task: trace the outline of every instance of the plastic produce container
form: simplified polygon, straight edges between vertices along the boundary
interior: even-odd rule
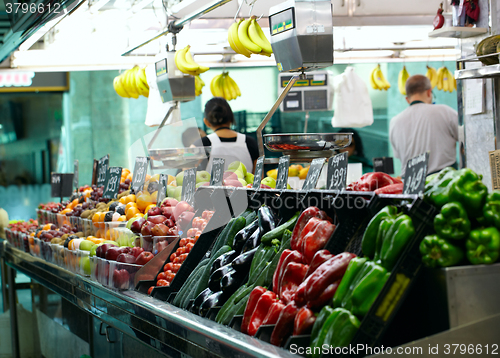
[[[77,273],[83,276],[90,276],[91,272],[90,255],[90,251],[81,250],[77,250],[77,260],[78,264],[77,269]]]
[[[115,289],[122,290],[134,289],[134,278],[136,273],[139,269],[143,267],[142,265],[131,264],[113,261],[109,261],[109,274],[108,287]]]
[[[40,239],[35,237],[34,240],[34,244],[31,252],[33,256],[41,258],[41,241]]]
[[[127,221],[115,221],[113,222],[106,222],[104,226],[104,238],[107,240],[111,240],[116,241],[120,233],[117,229],[120,228],[126,228]]]
[[[97,280],[98,282],[105,286],[109,286],[110,261],[101,258],[97,258],[97,265],[96,269],[97,273],[96,272]]]

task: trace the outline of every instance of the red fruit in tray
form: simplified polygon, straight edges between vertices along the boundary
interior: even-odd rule
[[[139,265],[144,265],[150,261],[154,258],[154,255],[150,252],[145,252],[147,251],[143,252],[137,257],[137,258],[135,263]]]
[[[158,280],[157,282],[157,286],[169,286],[169,282],[165,280],[161,279],[163,280]]]
[[[172,270],[170,270],[174,273],[177,273],[181,266],[181,264],[172,264]]]
[[[141,232],[141,228],[146,221],[144,218],[140,218],[134,221],[133,221],[130,228],[132,232],[137,234]]]
[[[168,226],[167,226],[162,223],[158,223],[160,224],[156,224],[151,230],[151,232],[153,236],[167,236],[170,230]]]
[[[262,184],[261,183],[260,188],[269,189],[273,189],[269,186],[264,184]]]
[[[178,203],[173,212],[175,220],[177,221],[177,218],[184,212],[194,212],[194,208],[188,203],[184,201],[182,201]]]
[[[234,180],[238,181],[238,177],[236,173],[229,171],[228,171],[223,174],[223,179],[224,181],[229,180]]]
[[[163,270],[166,271],[170,271],[168,270],[172,271],[173,269],[174,264],[170,262],[166,264],[165,263]]]
[[[131,254],[121,253],[123,254],[118,255],[116,261],[119,262],[131,264],[135,264],[136,262],[136,257]]]
[[[105,258],[106,253],[108,250],[108,249],[112,247],[116,247],[115,245],[109,244],[102,244],[96,248],[96,256],[100,258]]]
[[[148,289],[147,294],[150,295],[151,295],[152,291],[155,287],[156,286],[152,286]]]
[[[122,248],[115,246],[109,248],[108,249],[105,254],[105,259],[107,260],[116,261],[118,256],[121,254],[122,254]]]
[[[169,242],[166,240],[158,242],[157,241],[157,245],[156,248],[158,254],[160,252],[168,246]]]
[[[146,221],[141,228],[141,234],[144,236],[150,236],[151,234],[151,230],[155,225],[154,223],[147,221]]]
[[[131,248],[132,252],[131,253],[133,256],[137,258],[143,251],[144,253],[144,249],[140,247],[135,247]]]
[[[194,212],[184,212],[178,217],[177,222],[177,223],[181,229],[182,230],[186,230],[189,224],[193,218],[195,214]]]
[[[167,218],[165,216],[161,215],[158,215],[154,216],[148,216],[148,217],[147,221],[155,224],[159,224],[165,222]]]
[[[163,223],[170,228],[174,227],[175,225],[175,221],[174,223],[173,217],[168,219]]]
[[[167,198],[161,203],[161,207],[175,207],[178,203],[179,202],[175,199],[171,198]]]
[[[239,180],[235,180],[228,179],[224,180],[223,184],[226,186],[238,187],[242,187],[243,186],[242,184]]]
[[[160,272],[157,277],[157,280],[161,280],[161,279],[165,280],[166,278],[166,273],[164,272]]]
[[[169,219],[172,218],[173,218],[173,212],[175,207],[173,206],[170,206],[166,207],[162,207],[161,210],[162,215]]]
[[[157,216],[157,215],[161,215],[161,208],[157,207],[152,207],[154,208],[149,209],[147,213],[148,217]]]
[[[113,284],[115,288],[124,289],[128,289],[129,287],[130,276],[129,272],[125,269],[123,269],[117,270],[116,268],[113,272]]]

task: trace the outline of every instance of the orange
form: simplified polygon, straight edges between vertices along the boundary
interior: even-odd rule
[[[128,202],[130,203],[127,203],[125,208],[125,212],[131,207],[136,207],[137,209],[137,203],[133,202]]]
[[[42,228],[42,230],[50,230],[52,224],[45,224]]]
[[[126,212],[126,219],[129,220],[137,214],[140,213],[139,209],[135,207],[130,207]]]
[[[122,196],[119,200],[120,203],[123,204],[127,204],[126,200],[126,196]]]
[[[133,178],[133,175],[130,173],[129,173],[126,178],[127,180],[128,178],[131,182]]]
[[[144,217],[144,214],[143,214],[139,212],[139,213],[136,214],[132,217]]]
[[[144,213],[146,213],[150,210],[149,209],[156,207],[156,204],[151,204],[149,205],[148,205],[144,211]]]
[[[138,196],[136,201],[138,209],[144,212],[144,211],[148,205],[155,203],[152,199],[150,195],[145,194],[141,194],[143,195]]]
[[[98,238],[102,238],[103,234],[102,236],[102,229],[98,229],[96,232],[95,237]]]
[[[117,221],[126,221],[126,215],[121,215],[118,219]]]
[[[175,177],[171,175],[168,175],[167,184],[167,185],[171,185],[171,184],[175,179]]]

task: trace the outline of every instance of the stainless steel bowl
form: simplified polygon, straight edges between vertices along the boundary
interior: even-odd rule
[[[164,164],[161,166],[155,166],[154,169],[176,169],[183,168],[195,165],[201,160],[207,159],[207,153],[210,154],[211,147],[194,147],[190,148],[182,148],[160,149],[150,149],[149,154],[152,159],[156,161],[160,161]]]
[[[309,151],[316,151],[333,150],[347,147],[351,143],[352,137],[352,133],[299,133],[293,134],[271,134],[263,135],[265,147],[272,152]]]

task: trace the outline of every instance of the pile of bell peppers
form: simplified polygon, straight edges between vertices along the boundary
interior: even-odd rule
[[[440,209],[440,213],[435,216],[434,221],[435,234],[426,236],[420,244],[423,264],[430,267],[445,267],[457,265],[463,262],[465,257],[472,264],[491,264],[497,261],[500,254],[500,192],[496,191],[489,194],[487,188],[481,181],[482,177],[468,168],[457,170],[450,168],[445,168],[440,172],[426,178],[426,184],[423,198]]]
[[[378,194],[403,194],[403,184],[401,180],[397,178],[394,178],[382,172],[372,172],[364,174],[358,181],[352,183],[347,186],[346,190],[351,191],[373,191]]]

